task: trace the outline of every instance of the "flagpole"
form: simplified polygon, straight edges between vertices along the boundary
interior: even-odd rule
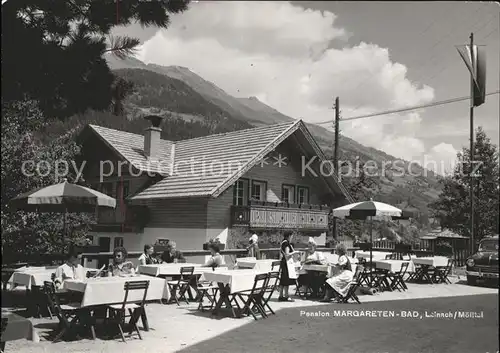
[[[470,117],[470,210],[471,214],[470,223],[471,245],[471,250],[473,254],[475,251],[475,245],[474,222],[474,177],[473,175],[475,154],[474,149],[474,83],[474,77],[476,69],[475,62],[473,34],[472,32],[470,35],[470,53],[472,70],[470,82],[471,88]]]

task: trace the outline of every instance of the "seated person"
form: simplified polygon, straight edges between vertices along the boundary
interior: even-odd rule
[[[132,262],[126,260],[128,254],[126,249],[123,247],[116,247],[113,252],[114,257],[113,259],[113,263],[109,265],[108,270],[114,276],[118,276],[124,274],[134,274],[135,270],[134,266]]]
[[[153,256],[154,249],[152,245],[148,244],[147,243],[144,247],[144,251],[142,255],[139,258],[139,265],[149,265],[157,263],[157,258],[156,260]]]
[[[163,253],[161,257],[162,261],[165,263],[183,262],[185,259],[183,255],[180,251],[176,250],[176,242],[172,241],[168,243],[168,248]]]
[[[202,266],[205,267],[213,267],[211,268],[219,267],[223,264],[223,259],[219,252],[220,252],[220,247],[216,244],[212,244],[210,247],[211,256],[207,262]]]
[[[336,273],[330,278],[326,280],[327,286],[325,296],[322,301],[324,302],[328,302],[334,297],[338,298],[341,297],[345,297],[349,289],[349,284],[353,279],[354,275],[349,258],[346,254],[346,247],[342,244],[338,244],[336,248],[336,252],[339,256],[339,262],[337,266],[337,271],[333,272]]]
[[[70,249],[68,253],[66,262],[62,265],[56,269],[54,282],[57,288],[59,288],[65,280],[69,279],[78,280],[82,280],[82,281],[86,279],[86,274],[84,269],[82,265],[80,264],[81,260],[81,254],[74,249]]]
[[[299,275],[298,280],[299,285],[302,286],[312,288],[313,296],[317,296],[320,288],[325,281],[326,273],[319,271],[306,271],[308,272]],[[305,255],[305,259],[303,264],[314,264],[321,265],[326,264],[326,260],[323,254],[316,251],[317,244],[314,239],[310,237],[308,243],[308,249]]]
[[[323,254],[320,252],[316,252],[317,244],[314,239],[310,236],[308,243],[308,248],[304,262],[304,264],[314,264],[323,265],[327,263],[325,258]]]

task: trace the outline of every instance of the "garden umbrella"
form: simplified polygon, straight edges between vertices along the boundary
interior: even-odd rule
[[[86,213],[97,212],[99,207],[116,208],[116,200],[109,196],[89,188],[68,182],[65,178],[63,182],[49,186],[36,189],[32,191],[24,193],[10,200],[9,205],[11,208],[28,212],[51,212],[64,214],[64,229],[63,238],[66,234],[66,216],[68,212],[73,213],[85,212]]]
[[[402,210],[388,204],[374,201],[372,199],[369,201],[359,202],[350,204],[334,209],[333,210],[333,216],[337,218],[356,220],[363,220],[370,219],[370,268],[372,265],[372,244],[373,240],[372,238],[373,234],[372,233],[373,219],[383,219],[387,218],[400,219],[404,217]]]

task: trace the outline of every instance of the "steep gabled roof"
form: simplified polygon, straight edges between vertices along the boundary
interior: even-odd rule
[[[285,135],[296,128],[297,123],[292,124],[287,123],[263,127],[248,129],[185,140],[176,142],[175,147],[174,170],[171,170],[170,176],[150,187],[132,198],[134,200],[160,198],[218,196],[218,192],[229,179],[237,178],[246,172],[248,166],[253,166],[252,161],[257,161],[279,144],[279,137]]]
[[[140,171],[146,172],[157,173],[164,176],[168,175],[170,168],[170,164],[174,142],[166,140],[161,140],[161,145],[159,163],[154,162],[149,160],[144,153],[144,136],[136,134],[89,124],[88,126],[113,150],[123,159],[127,161]]]
[[[141,200],[186,197],[217,197],[254,166],[261,163],[262,159],[284,141],[295,133],[299,133],[310,151],[315,155],[319,157],[319,161],[325,160],[325,156],[313,138],[303,122],[301,120],[294,122],[260,127],[213,135],[174,142],[162,140],[160,167],[150,163],[143,152],[144,136],[92,125],[91,127],[113,150],[139,170],[155,172],[165,176],[165,178],[133,196],[130,200]],[[337,193],[343,194],[349,202],[353,202],[352,198],[344,187],[335,176],[326,177],[328,185]]]

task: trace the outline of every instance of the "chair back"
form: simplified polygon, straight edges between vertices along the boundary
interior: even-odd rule
[[[404,277],[408,269],[409,263],[410,262],[403,262],[401,265],[400,271],[397,273],[402,277]]]
[[[138,302],[138,300],[134,300],[130,301],[128,300],[129,292],[131,291],[135,291],[142,290],[144,291],[140,306],[143,307],[145,303],[148,289],[150,282],[149,280],[143,281],[145,280],[141,281],[129,281],[125,282],[124,287],[125,294],[123,303],[122,304],[122,310],[125,310],[125,307],[127,303],[132,302]]]
[[[355,273],[353,277],[353,281],[356,282],[358,282],[360,279],[364,270],[365,269],[363,265],[358,264],[356,267]]]
[[[178,281],[177,286],[180,286],[182,281],[192,281],[194,276],[193,275],[194,271],[194,267],[192,266],[188,266],[190,267],[181,267],[180,270],[180,275]]]
[[[257,274],[255,277],[253,287],[251,293],[251,295],[263,295],[266,289],[269,278],[269,273],[266,273],[262,274]]]
[[[447,267],[446,265],[445,274],[447,277],[452,271],[454,263],[454,259],[450,258],[448,258]]]
[[[274,290],[277,286],[279,279],[279,271],[273,271],[268,273],[268,281],[266,285],[267,290],[268,289],[272,289]]]
[[[48,305],[52,314],[54,314],[58,317],[59,321],[67,327],[69,327],[69,321],[67,317],[63,313],[59,299],[56,293],[56,288],[54,282],[48,281],[44,281],[43,291],[46,297]]]
[[[55,273],[51,273],[51,281],[54,282],[56,278],[56,274]]]
[[[272,264],[272,271],[274,271],[274,268],[277,266],[279,270],[279,267],[281,263],[281,261],[279,260],[275,260],[277,261],[273,261]]]

